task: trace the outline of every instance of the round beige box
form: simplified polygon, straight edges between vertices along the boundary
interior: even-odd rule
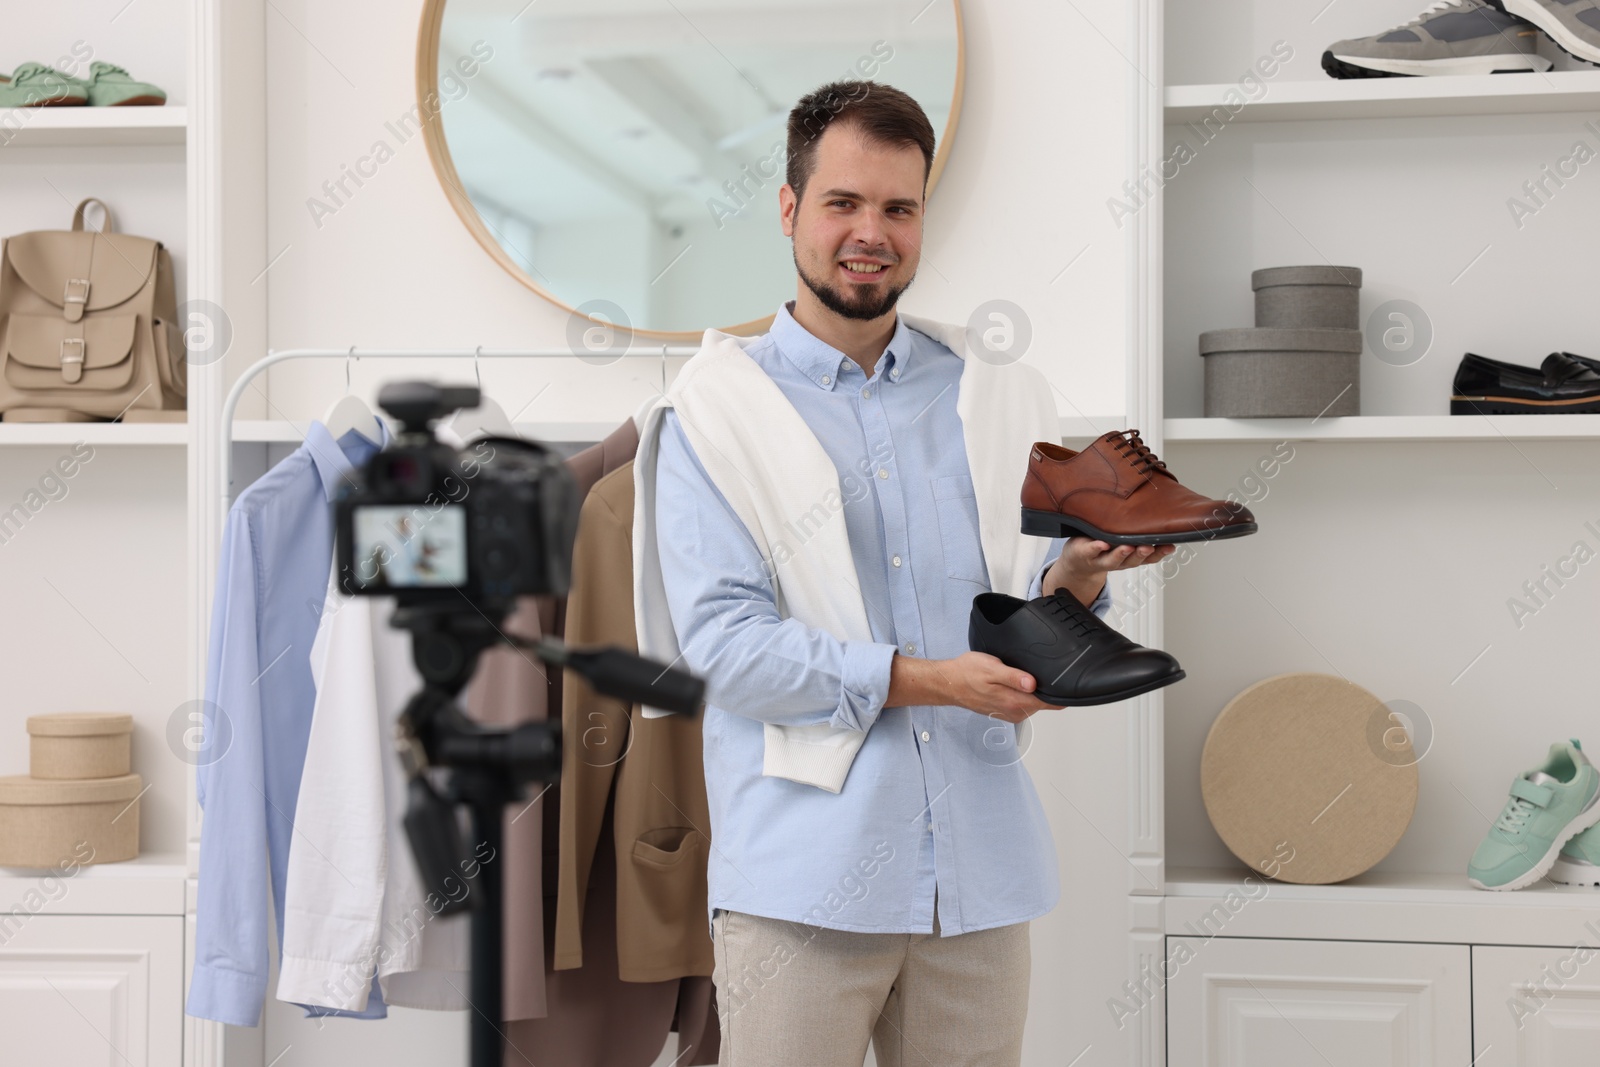
[[[44,714],[28,717],[27,728],[30,738],[30,775],[38,779],[71,780],[125,776],[131,771],[130,746],[133,721],[131,714],[85,712]]]
[[[1211,727],[1201,758],[1201,791],[1209,818],[1229,850],[1252,869],[1283,882],[1326,885],[1348,879],[1369,870],[1394,848],[1410,823],[1418,796],[1417,758],[1410,742],[1387,707],[1372,693],[1337,676],[1296,672],[1269,678],[1244,689],[1225,707]]]
[[[27,776],[0,777],[0,866],[52,867],[69,860],[81,865],[131,859],[138,856],[140,775],[131,775],[74,781],[44,780]]]

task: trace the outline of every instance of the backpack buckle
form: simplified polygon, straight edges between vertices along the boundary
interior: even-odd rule
[[[85,278],[70,278],[65,282],[63,297],[64,314],[68,321],[75,322],[81,320],[85,312],[90,290],[90,280]]]
[[[61,341],[60,357],[63,380],[73,385],[82,379],[85,356],[85,341],[81,338],[68,338]]]

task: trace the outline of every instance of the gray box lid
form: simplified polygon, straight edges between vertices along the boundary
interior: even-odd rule
[[[1289,266],[1260,269],[1252,272],[1252,290],[1259,290],[1265,287],[1288,285],[1320,285],[1360,287],[1362,283],[1362,271],[1358,267],[1322,265],[1318,266]]]
[[[1313,328],[1294,329],[1246,327],[1215,330],[1202,332],[1199,338],[1199,349],[1201,356],[1225,352],[1245,352],[1264,351],[1287,352],[1360,353],[1363,349],[1363,332],[1355,329]]]

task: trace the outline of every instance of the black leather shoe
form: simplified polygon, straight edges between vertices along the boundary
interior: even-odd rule
[[[1036,681],[1035,695],[1053,706],[1087,706],[1114,702],[1170,685],[1186,675],[1172,655],[1136,644],[1104,623],[1066,591],[1028,601],[994,592],[978,594],[974,599],[969,622],[969,648],[994,655],[1009,666],[1028,672]]]
[[[1547,356],[1539,369],[1510,364],[1469,353],[1464,356],[1455,376],[1450,414],[1580,413],[1600,413],[1600,364],[1558,351]]]
[[[1587,357],[1568,352],[1559,353],[1586,366],[1597,373],[1600,373],[1600,360]]]

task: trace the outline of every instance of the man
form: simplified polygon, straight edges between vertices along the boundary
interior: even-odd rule
[[[760,490],[720,440],[777,450],[752,417],[724,435],[695,423],[685,399],[660,412],[657,453],[641,463],[644,544],[658,546],[660,580],[684,665],[708,680],[704,763],[712,817],[709,886],[724,1064],[742,1067],[859,1067],[871,1039],[881,1066],[1019,1064],[1030,967],[1028,922],[1051,909],[1059,896],[1053,842],[1011,726],[1048,706],[1033,695],[1037,680],[967,646],[968,610],[1001,561],[985,557],[967,448],[971,434],[999,434],[1008,411],[957,409],[965,359],[906,323],[894,308],[917,272],[935,134],[918,104],[900,90],[870,82],[840,82],[808,94],[789,114],[788,180],[779,193],[783,232],[793,240],[798,296],[779,309],[770,332],[741,346],[765,377],[747,378],[749,400],[776,429],[797,414],[807,430],[752,468],[772,476]],[[1065,590],[1104,615],[1107,572],[1158,561],[1173,549],[1056,541],[1031,576],[1030,597]],[[798,604],[813,592],[780,571],[791,541],[840,546],[821,586],[864,605],[870,639],[802,622]],[[765,522],[759,496],[812,477],[811,452],[836,492],[792,522]],[[817,730],[846,740],[839,780],[794,773]],[[1012,460],[1018,473],[1027,461],[1026,442]]]

